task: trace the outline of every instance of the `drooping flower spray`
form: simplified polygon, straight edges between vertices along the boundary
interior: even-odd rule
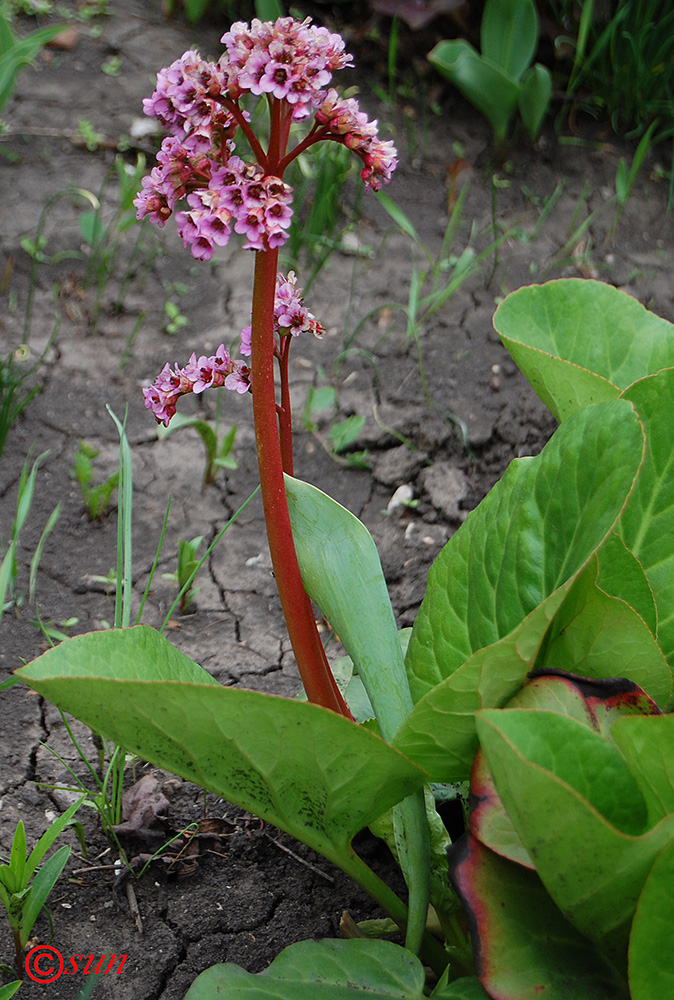
[[[135,202],[139,218],[147,217],[162,227],[174,214],[179,234],[195,258],[209,260],[218,246],[225,246],[233,232],[245,237],[244,247],[256,252],[251,323],[241,334],[240,359],[233,359],[222,344],[214,356],[192,357],[184,368],[165,366],[152,387],[144,389],[145,403],[159,422],[168,425],[181,395],[217,386],[252,395],[262,500],[273,568],[292,647],[308,700],[350,717],[332,676],[309,599],[303,587],[292,536],[283,476],[293,472],[291,411],[288,381],[288,357],[292,339],[305,331],[320,337],[322,328],[305,307],[293,273],[277,274],[279,249],[286,242],[292,215],[292,189],[282,178],[288,166],[300,153],[324,139],[344,144],[361,158],[363,183],[374,190],[389,182],[397,160],[393,143],[378,139],[377,122],[369,122],[354,99],[343,99],[330,85],[333,72],[353,64],[340,35],[306,21],[285,17],[273,22],[234,23],[221,39],[226,49],[217,63],[208,62],[191,50],[159,74],[154,95],[143,103],[147,114],[156,117],[169,134],[163,142],[154,167]],[[246,93],[268,101],[270,134],[265,150],[239,100]],[[241,129],[256,160],[250,163],[236,154],[235,136]],[[291,125],[306,119],[306,136],[289,150]],[[280,400],[276,396],[274,363],[280,365]]]

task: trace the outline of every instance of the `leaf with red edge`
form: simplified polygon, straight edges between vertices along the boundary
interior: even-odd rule
[[[628,995],[625,982],[601,953],[568,922],[552,901],[535,873],[500,857],[480,844],[474,837],[466,835],[450,851],[451,879],[468,913],[478,976],[489,996],[495,1000],[567,1000],[578,997],[584,1000],[626,1000]]]
[[[535,871],[535,866],[515,829],[509,816],[497,791],[483,751],[479,750],[476,755],[471,774],[470,785],[470,797],[471,811],[469,821],[469,829],[472,835],[488,848],[507,859]]]

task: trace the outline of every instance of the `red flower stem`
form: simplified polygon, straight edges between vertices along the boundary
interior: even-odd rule
[[[320,126],[314,123],[313,127],[305,138],[295,147],[283,157],[279,164],[279,168],[282,174],[287,167],[295,158],[312,145],[318,142],[331,137],[328,126]],[[344,138],[341,136],[335,136],[338,141]]]
[[[310,600],[304,589],[294,544],[283,476],[283,466],[278,426],[274,374],[274,305],[278,249],[256,252],[254,287],[253,292],[251,361],[253,406],[262,500],[273,567],[286,625],[308,700],[351,718],[350,713],[334,681],[316,625]]]
[[[246,137],[259,164],[266,170],[268,166],[268,158],[239,105],[237,101],[229,99],[221,95],[218,99],[219,103],[232,115]]]
[[[280,371],[281,395],[281,403],[278,409],[279,431],[281,449],[284,473],[294,476],[292,429],[292,415],[288,371],[289,352],[291,335],[284,337],[281,350],[278,356]]]

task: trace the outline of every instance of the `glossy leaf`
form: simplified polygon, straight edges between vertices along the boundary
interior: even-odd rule
[[[479,743],[475,729],[474,715],[480,708],[500,706],[508,702],[524,684],[527,674],[534,666],[547,630],[572,581],[567,581],[528,615],[508,636],[489,646],[478,650],[445,680],[434,687],[418,702],[396,737],[395,746],[430,773],[431,780],[442,782],[464,780],[468,778]]]
[[[447,78],[491,123],[497,145],[504,142],[509,123],[516,109],[519,91],[518,83],[498,66],[479,54],[469,43],[463,40],[439,42],[428,55],[429,60],[441,74]]]
[[[622,395],[632,402],[645,426],[647,442],[644,462],[633,494],[620,522],[620,533],[626,544],[642,565],[653,592],[658,615],[657,640],[670,664],[674,669],[674,449],[672,445],[672,415],[674,411],[674,368],[669,368],[635,383]],[[674,326],[672,326],[671,342],[674,353]]]
[[[592,678],[626,677],[640,686],[662,707],[670,701],[672,691],[672,675],[668,664],[652,633],[642,618],[624,601],[609,595],[597,585],[598,561],[594,556],[574,582],[557,613],[547,636],[544,653],[536,663],[539,669],[555,668]]]
[[[615,397],[632,383],[665,367],[674,365],[674,326],[645,309],[636,299],[610,285],[588,279],[562,279],[520,289],[510,295],[499,305],[494,317],[494,325],[504,344],[539,396],[559,421],[564,420],[581,407]]]
[[[658,711],[656,704],[631,682],[618,680],[594,681],[579,677],[555,674],[537,674],[515,696],[508,704],[508,709],[517,708],[555,713],[575,721],[596,734],[606,736],[616,721],[628,714],[640,717]],[[476,755],[471,774],[470,789],[471,811],[469,825],[470,832],[487,847],[501,856],[530,868],[535,868],[499,796],[485,757],[481,749]],[[638,772],[632,769],[637,783],[642,788]],[[663,814],[659,813],[654,821],[659,820]]]
[[[642,565],[633,553],[629,550],[616,530],[610,534],[597,554],[599,569],[597,584],[606,593],[623,600],[638,613],[655,636],[657,628],[657,613],[652,590]]]
[[[624,950],[636,904],[654,859],[674,835],[674,814],[649,829],[640,831],[645,803],[628,772],[612,757],[600,751],[587,738],[587,729],[569,719],[562,725],[552,713],[509,710],[483,710],[476,719],[479,737],[499,794],[519,836],[536,865],[538,875],[558,907],[585,936],[619,954]],[[549,722],[554,717],[558,723],[553,727]],[[618,820],[622,829],[612,823]]]
[[[289,832],[333,860],[344,855],[354,834],[386,809],[423,784],[426,775],[372,733],[318,706],[250,691],[221,687],[198,665],[173,648],[167,640],[147,626],[74,636],[19,670],[20,678],[57,706],[138,756],[200,785]]]
[[[649,808],[649,825],[654,825],[663,818],[674,813],[674,714],[663,715],[622,717],[615,722],[611,730],[612,738],[625,757],[632,771]]]
[[[671,946],[672,930],[674,923],[674,896],[671,889],[674,884],[674,839],[658,856],[649,874],[639,900],[631,932],[628,957],[629,965],[629,979],[631,1000],[663,1000],[674,995],[674,951]]]
[[[552,93],[552,78],[548,68],[537,63],[528,70],[521,83],[519,98],[519,108],[523,123],[533,142],[538,135],[549,107]]]
[[[483,751],[479,750],[476,755],[471,774],[470,787],[471,810],[469,824],[469,832],[486,847],[502,857],[532,870],[536,869],[508,815],[497,791]]]
[[[487,0],[481,21],[480,44],[482,55],[505,72],[512,79],[519,81],[525,71],[530,65],[535,53],[538,42],[538,19],[533,0]]]
[[[535,873],[499,857],[468,835],[456,844],[451,854],[452,880],[467,909],[471,923],[477,974],[492,1000],[538,1000],[542,995],[548,1000],[569,1000],[572,996],[586,1000],[626,1000],[626,989],[602,955],[564,917],[555,906]]]
[[[187,992],[184,1000],[211,1000],[220,996],[229,1000],[324,1000],[363,996],[364,1000],[424,1000],[424,970],[419,960],[409,951],[389,942],[378,940],[337,940],[327,939],[319,942],[304,941],[283,950],[265,971],[254,975],[231,963],[212,966],[199,976]]]
[[[503,477],[445,546],[430,570],[427,592],[413,628],[406,661],[415,702],[461,666],[476,651],[504,638],[544,601],[578,572],[609,535],[633,486],[643,452],[643,434],[634,412],[619,401],[584,409],[559,428],[538,457],[514,460]]]
[[[383,737],[390,742],[412,709],[412,701],[398,633],[378,553],[370,533],[358,518],[323,492],[309,484],[285,476],[291,524],[304,587],[340,637],[363,682]],[[398,841],[408,848],[400,852],[401,864],[410,892],[406,944],[414,951],[418,950],[426,920],[430,858],[429,836],[423,794],[420,790],[413,796],[405,797],[394,807],[394,824]]]
[[[305,589],[338,634],[364,684],[384,738],[390,741],[411,710],[412,704],[399,637],[379,556],[369,531],[352,513],[321,491],[311,485],[286,476],[286,488],[294,540]]]

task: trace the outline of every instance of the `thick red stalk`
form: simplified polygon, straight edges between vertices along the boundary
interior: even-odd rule
[[[274,306],[278,249],[256,252],[252,318],[252,345],[251,363],[254,418],[262,499],[272,563],[287,628],[308,700],[349,717],[350,713],[338,690],[327,661],[309,598],[304,589],[294,545],[283,476],[283,464],[279,436],[274,375]]]

